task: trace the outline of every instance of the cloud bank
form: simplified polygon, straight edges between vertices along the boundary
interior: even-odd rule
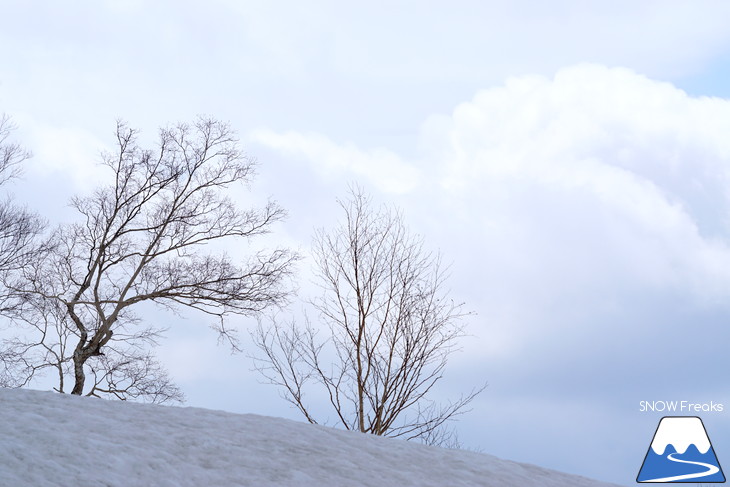
[[[388,152],[338,144],[322,135],[268,133],[257,141],[311,167],[314,174],[329,174],[335,158],[341,181],[364,180],[381,193],[378,198],[404,206],[406,219],[453,265],[451,283],[455,295],[478,313],[468,325],[475,338],[465,341],[465,353],[453,361],[458,381],[483,376],[490,384],[473,427],[484,438],[499,439],[482,447],[513,457],[545,462],[578,471],[586,465],[552,454],[547,439],[557,431],[573,431],[577,437],[612,438],[603,448],[622,449],[620,428],[639,399],[658,394],[701,396],[721,393],[720,384],[703,367],[711,356],[714,368],[730,367],[722,346],[730,337],[726,326],[730,288],[730,197],[730,101],[722,99],[692,97],[668,83],[656,81],[627,69],[585,64],[559,70],[553,77],[520,76],[481,91],[448,114],[435,114],[421,124],[419,155],[410,159]],[[613,476],[603,459],[590,467]],[[515,435],[514,425],[523,424],[525,435]],[[669,375],[663,365],[682,364]],[[504,443],[511,436],[523,438],[518,444]],[[611,433],[601,430],[601,424],[615,424]],[[414,184],[401,174],[419,174]],[[526,436],[533,446],[525,450]],[[542,420],[551,416],[551,427]]]
[[[323,178],[365,179],[385,193],[412,193],[412,201],[432,198],[435,187],[443,207],[470,224],[453,232],[477,233],[485,253],[502,252],[518,268],[530,262],[537,267],[534,277],[563,273],[595,282],[597,272],[615,276],[618,267],[631,278],[653,286],[675,286],[705,298],[726,296],[730,277],[730,254],[727,244],[730,177],[730,101],[692,97],[668,83],[654,81],[624,68],[611,69],[598,65],[581,65],[560,70],[553,78],[530,76],[510,78],[501,86],[479,91],[472,100],[456,107],[450,115],[432,115],[421,127],[421,157],[409,162],[386,148],[366,149],[336,143],[321,134],[281,133],[260,130],[253,133],[254,141],[307,162]],[[519,257],[515,255],[515,245],[521,249]]]

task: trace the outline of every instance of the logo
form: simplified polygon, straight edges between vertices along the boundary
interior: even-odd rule
[[[668,416],[661,419],[648,450],[637,478],[638,483],[674,482],[679,483],[692,482],[715,483],[722,483],[726,480],[703,424],[699,417],[679,416]]]

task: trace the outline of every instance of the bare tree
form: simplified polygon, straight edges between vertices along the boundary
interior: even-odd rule
[[[43,230],[45,224],[38,216],[24,208],[16,205],[10,197],[6,197],[0,204],[0,279],[4,284],[24,269],[38,253],[41,248],[34,242]],[[8,116],[3,114],[0,118],[0,186],[3,186],[21,173],[21,164],[32,155],[18,143],[11,140],[11,134],[16,128]],[[18,355],[22,349],[15,340],[9,340],[16,347],[11,349],[0,349],[0,363],[3,367],[0,371],[0,386],[17,385],[20,377],[12,373],[23,368],[23,360]],[[12,294],[4,287],[0,293],[0,313],[7,317],[18,310],[17,301],[11,299]]]
[[[43,221],[36,215],[25,208],[17,205],[7,196],[0,204],[0,279],[6,279],[10,274],[23,268],[36,254],[37,249],[33,244],[34,240],[42,231],[44,227]],[[32,155],[18,143],[11,141],[10,137],[15,128],[8,116],[3,114],[0,118],[0,186],[4,186],[8,181],[20,174],[22,162]],[[10,304],[7,293],[3,291],[0,295],[0,313],[7,312]]]
[[[72,383],[71,394],[103,395],[120,398],[141,398],[157,402],[179,399],[179,392],[144,348],[158,339],[161,329],[142,327],[140,319],[131,312],[146,301],[175,312],[188,307],[213,317],[220,336],[236,348],[236,336],[224,321],[229,314],[253,316],[268,308],[285,302],[288,296],[287,278],[297,257],[286,248],[255,252],[244,262],[233,262],[218,243],[240,244],[265,233],[285,214],[273,201],[258,209],[240,211],[226,193],[231,184],[251,181],[255,162],[240,151],[236,138],[227,124],[211,119],[198,119],[193,125],[183,124],[160,130],[156,149],[144,150],[137,145],[137,131],[118,121],[115,152],[103,154],[103,164],[109,168],[113,183],[95,190],[90,196],[73,198],[72,205],[80,214],[81,222],[59,226],[45,241],[45,249],[11,286],[22,310],[14,321],[31,327],[32,334],[4,347],[11,375],[20,386],[45,367],[57,370],[59,391],[64,392],[66,383]],[[90,387],[86,386],[89,373],[94,379]]]
[[[20,163],[32,155],[18,143],[10,140],[11,133],[16,129],[15,125],[11,122],[10,117],[3,113],[0,117],[0,186],[12,178],[18,176],[20,172]]]
[[[258,347],[263,353],[256,357],[257,369],[272,383],[281,387],[285,397],[312,423],[318,422],[315,412],[305,401],[305,390],[311,382],[325,392],[339,425],[345,428],[378,435],[416,439],[428,443],[452,445],[457,441],[455,436],[444,429],[446,423],[465,411],[466,407],[483,388],[475,390],[446,405],[440,405],[429,399],[428,394],[441,378],[449,356],[455,349],[457,340],[462,334],[462,306],[449,299],[444,287],[446,277],[439,258],[424,251],[421,239],[409,235],[398,212],[383,209],[375,211],[360,189],[354,189],[350,201],[340,203],[345,215],[345,223],[332,232],[318,231],[315,236],[314,253],[318,281],[324,293],[312,303],[329,332],[326,340],[320,340],[317,332],[308,321],[303,328],[294,323],[282,324],[274,319],[269,327],[260,323],[254,337]]]
[[[100,356],[98,361],[89,363],[89,368],[94,378],[94,383],[86,395],[98,397],[109,396],[122,400],[133,399],[139,399],[158,404],[184,401],[184,394],[172,381],[165,370],[150,353],[141,352],[136,349],[127,349],[120,351],[108,352]]]
[[[48,370],[53,371],[57,380],[54,389],[58,392],[66,392],[66,377],[73,377],[73,352],[78,342],[79,334],[68,314],[67,308],[62,301],[35,294],[26,294],[22,305],[12,313],[12,322],[17,330],[24,329],[28,333],[18,334],[3,341],[0,350],[0,361],[4,366],[0,373],[0,387],[23,387]],[[149,349],[157,345],[164,331],[153,327],[140,327],[141,320],[127,313],[124,318],[116,320],[114,338],[107,343],[104,352],[87,360],[87,369],[94,381],[85,395],[99,397],[106,396],[124,400],[129,398],[155,403],[184,402],[184,395],[165,370],[153,357]]]

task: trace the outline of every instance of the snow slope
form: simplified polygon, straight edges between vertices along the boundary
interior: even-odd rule
[[[0,486],[91,486],[217,486],[291,486],[344,487],[348,486],[529,487],[607,487],[614,485],[472,452],[449,450],[280,419],[253,415],[241,415],[201,409],[159,406],[110,401],[29,390],[0,389]]]

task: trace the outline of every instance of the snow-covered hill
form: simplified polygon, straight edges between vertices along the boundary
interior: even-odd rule
[[[242,415],[201,409],[158,406],[100,400],[39,391],[0,389],[0,485],[18,487],[175,486],[330,487],[362,486],[513,487],[607,487],[614,485],[472,452],[449,450],[280,419],[253,415]]]

